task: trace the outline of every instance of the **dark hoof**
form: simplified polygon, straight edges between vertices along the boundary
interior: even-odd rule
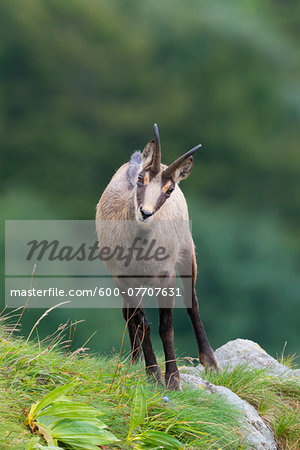
[[[176,373],[166,373],[165,376],[166,387],[168,390],[179,391],[181,390],[180,383],[180,376],[178,372],[174,372]]]
[[[211,369],[217,372],[221,371],[218,363],[215,357],[214,353],[212,349],[209,350],[209,351],[205,353],[199,354],[199,360],[202,365],[207,369]]]

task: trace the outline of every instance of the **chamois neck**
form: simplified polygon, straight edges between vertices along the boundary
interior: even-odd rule
[[[129,191],[125,191],[119,198],[119,200],[116,205],[116,208],[114,208],[115,212],[118,217],[119,220],[135,220],[135,202],[134,200],[136,192],[135,188]]]

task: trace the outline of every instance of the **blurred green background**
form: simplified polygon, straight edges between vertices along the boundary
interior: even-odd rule
[[[299,352],[300,242],[300,154],[299,150],[300,88],[300,4],[298,0],[192,1],[166,0],[74,0],[66,2],[59,0],[0,0],[1,39],[0,44],[0,95],[1,177],[2,248],[4,253],[4,219],[94,219],[96,203],[115,170],[129,159],[131,153],[151,139],[153,122],[159,123],[163,150],[163,162],[168,163],[201,141],[204,149],[197,154],[192,175],[181,184],[189,205],[196,245],[199,272],[197,286],[201,313],[211,344],[215,348],[236,337],[253,339],[273,355],[280,354],[286,340],[288,353]],[[124,324],[119,310],[76,310],[62,309],[52,312],[39,326],[39,335],[47,335],[69,318],[86,320],[76,330],[75,345],[82,344],[93,332],[98,331],[88,345],[94,351],[108,353],[119,348]],[[197,356],[196,345],[185,310],[175,310],[175,343],[178,355]],[[23,320],[23,333],[27,333],[43,310],[27,310]],[[157,329],[157,311],[148,311],[153,325],[153,340],[157,349],[161,349]]]

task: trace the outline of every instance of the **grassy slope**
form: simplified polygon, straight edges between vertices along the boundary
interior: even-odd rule
[[[300,437],[300,385],[298,380],[284,379],[283,377],[271,376],[263,369],[251,370],[245,365],[241,364],[232,370],[225,370],[218,374],[211,372],[203,376],[213,384],[225,386],[234,392],[241,398],[245,400],[256,408],[259,414],[274,432],[278,444],[281,449],[299,449]]]
[[[139,379],[144,382],[148,401],[148,416],[141,425],[141,431],[154,430],[167,431],[183,443],[200,448],[238,448],[243,431],[237,420],[237,413],[218,396],[188,389],[181,392],[167,392],[170,402],[164,399],[166,392],[146,379],[143,366],[138,364],[128,369],[128,362],[120,362],[118,356],[107,358],[85,356],[83,350],[66,354],[63,350],[64,344],[59,333],[51,337],[51,342],[27,342],[22,338],[13,338],[0,327],[0,449],[24,449],[31,436],[30,432],[24,425],[24,421],[31,405],[57,386],[76,379],[80,381],[80,387],[71,397],[99,408],[105,413],[103,420],[121,441],[118,448],[127,449],[126,438],[129,427],[131,402],[133,389]],[[255,406],[275,430],[282,443],[282,448],[298,448],[296,443],[299,432],[299,411],[296,418],[299,396],[295,383],[284,383],[280,379],[267,377],[263,371],[250,372],[243,366],[231,372],[224,372],[219,375],[207,373],[206,378],[215,383],[225,385]]]

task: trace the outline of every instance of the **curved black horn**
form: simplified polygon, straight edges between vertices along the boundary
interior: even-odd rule
[[[187,152],[179,158],[173,162],[170,166],[167,167],[163,173],[163,175],[167,178],[171,177],[174,171],[179,167],[182,162],[188,158],[197,150],[203,145],[201,144],[199,144]]]
[[[154,173],[158,173],[160,171],[161,157],[161,149],[160,138],[159,133],[158,126],[155,122],[154,124],[154,136],[156,147],[153,159],[151,168]]]

